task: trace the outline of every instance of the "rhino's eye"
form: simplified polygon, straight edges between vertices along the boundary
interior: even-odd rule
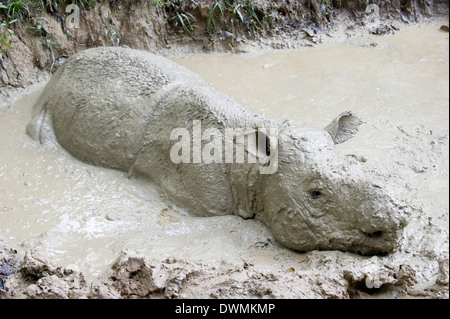
[[[315,189],[314,190],[310,190],[309,192],[312,198],[315,199],[319,198],[322,194],[319,190]]]

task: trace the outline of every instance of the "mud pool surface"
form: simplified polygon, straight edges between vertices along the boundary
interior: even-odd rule
[[[386,37],[374,36],[355,37],[338,44],[324,44],[316,47],[293,50],[263,51],[241,54],[210,54],[176,57],[171,59],[200,74],[217,88],[267,116],[280,120],[290,119],[294,125],[323,128],[341,112],[351,110],[366,122],[354,138],[338,146],[339,150],[364,162],[367,166],[382,172],[399,185],[399,189],[414,209],[413,214],[395,253],[385,256],[364,257],[348,253],[332,251],[297,253],[279,246],[263,223],[234,216],[202,218],[174,213],[159,199],[155,189],[142,180],[128,178],[123,172],[91,166],[74,159],[58,145],[41,146],[24,134],[33,103],[45,83],[31,87],[0,109],[0,236],[4,245],[23,251],[37,251],[45,254],[52,264],[82,272],[88,282],[95,282],[108,276],[115,261],[126,256],[139,256],[151,263],[162,263],[158,267],[171,270],[169,277],[185,273],[173,297],[312,297],[405,297],[409,296],[448,297],[449,233],[449,34],[439,30],[440,23],[408,28]]]

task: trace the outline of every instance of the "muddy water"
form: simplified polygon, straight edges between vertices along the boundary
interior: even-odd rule
[[[278,120],[290,119],[296,125],[324,127],[340,112],[352,110],[366,122],[357,136],[339,147],[342,152],[360,158],[369,166],[390,175],[405,187],[413,205],[418,208],[402,239],[399,252],[390,259],[403,263],[407,260],[419,271],[418,277],[428,281],[438,270],[437,260],[448,258],[448,230],[449,190],[448,183],[449,47],[448,36],[435,25],[408,28],[388,37],[362,36],[340,43],[296,50],[270,51],[235,55],[227,54],[214,54],[177,57],[173,60],[197,72],[219,89],[235,97],[255,110]],[[30,117],[32,104],[42,88],[43,84],[29,89],[25,97],[0,109],[0,239],[10,246],[45,250],[56,264],[77,268],[92,279],[107,270],[121,251],[138,252],[159,259],[175,256],[214,264],[218,267],[250,261],[257,267],[279,269],[308,267],[313,262],[305,263],[305,254],[295,253],[278,246],[267,229],[258,222],[232,216],[208,218],[198,218],[173,212],[161,202],[152,186],[137,179],[128,179],[124,173],[92,166],[79,162],[57,145],[39,145],[25,134],[25,126]],[[342,258],[358,267],[359,258],[345,253]],[[330,253],[321,251],[319,259]]]
[[[301,125],[319,126],[328,124],[337,113],[351,109],[366,119],[388,118],[392,121],[407,121],[448,128],[448,121],[444,120],[448,113],[448,38],[447,34],[442,33],[433,26],[423,26],[419,28],[409,28],[389,37],[365,36],[354,38],[344,44],[331,44],[299,50],[288,50],[242,55],[199,55],[180,58],[175,61],[199,73],[219,89],[230,94],[246,104],[268,116],[279,120],[290,119]]]

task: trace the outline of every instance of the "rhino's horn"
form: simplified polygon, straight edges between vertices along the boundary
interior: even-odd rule
[[[353,114],[349,111],[341,114],[337,117],[327,126],[323,129],[330,134],[335,144],[338,144],[344,142],[355,135],[358,131],[358,127],[364,122],[359,118]]]

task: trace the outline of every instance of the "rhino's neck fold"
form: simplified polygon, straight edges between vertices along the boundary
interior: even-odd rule
[[[230,171],[230,182],[233,199],[233,214],[240,216],[245,219],[254,218],[257,213],[263,210],[263,202],[260,197],[259,182],[261,176],[259,172],[259,166],[256,164],[232,164]]]

